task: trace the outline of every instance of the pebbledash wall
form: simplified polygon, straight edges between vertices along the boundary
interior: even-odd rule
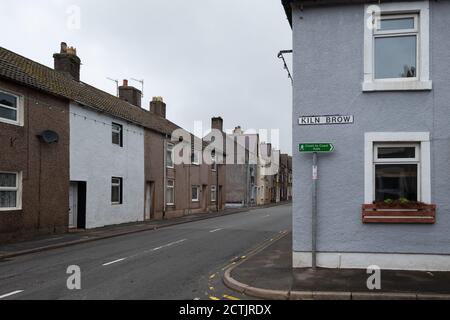
[[[75,103],[71,103],[70,108],[70,181],[86,182],[87,189],[86,194],[86,229],[131,222],[144,221],[144,188],[145,184],[144,157],[144,129],[111,116],[106,115],[84,107]],[[119,177],[123,179],[123,203],[115,205],[111,201],[111,177]],[[112,123],[123,125],[123,147],[112,144]]]
[[[430,53],[430,79],[433,83],[431,91],[363,92],[365,8],[364,3],[341,6],[304,7],[303,11],[293,8],[294,89],[293,130],[294,150],[298,150],[298,144],[302,142],[331,142],[337,147],[333,154],[319,156],[319,191],[317,245],[319,266],[334,268],[366,268],[373,264],[387,269],[450,270],[450,89],[450,44],[449,31],[450,1],[430,2]],[[362,224],[361,206],[365,201],[365,135],[372,132],[393,133],[404,132],[408,135],[422,136],[424,145],[430,146],[430,166],[422,169],[430,171],[430,191],[426,199],[437,205],[437,222],[432,225],[376,224]],[[294,250],[294,267],[311,267],[311,156],[294,153],[294,206],[293,210]],[[355,116],[355,123],[351,125],[325,126],[298,126],[298,119],[301,115],[351,114]]]

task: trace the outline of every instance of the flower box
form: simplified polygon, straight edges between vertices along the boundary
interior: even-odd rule
[[[434,224],[436,221],[436,205],[431,205],[420,203],[410,204],[406,206],[398,205],[376,204],[364,204],[362,208],[362,213],[363,223],[380,223],[403,224]]]

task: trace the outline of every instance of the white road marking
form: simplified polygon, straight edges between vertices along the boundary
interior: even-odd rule
[[[170,243],[166,245],[161,246],[153,249],[150,251],[156,251],[166,248],[173,246],[177,244],[183,243],[183,242],[187,241],[187,239],[183,239],[175,242]]]
[[[220,231],[224,230],[222,229],[224,228],[218,228],[220,229],[216,229],[209,232],[212,233],[214,233]]]
[[[101,266],[107,266],[117,263],[121,262],[127,259],[125,258],[121,258],[123,259],[120,259],[110,262],[104,264]]]
[[[1,294],[0,299],[2,299],[18,294],[23,292],[25,290],[18,290],[16,291],[2,295]]]

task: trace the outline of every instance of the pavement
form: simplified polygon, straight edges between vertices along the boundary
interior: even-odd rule
[[[221,282],[220,273],[224,270],[266,243],[291,230],[292,212],[291,204],[266,208],[253,209],[233,214],[219,215],[205,219],[169,225],[163,228],[140,230],[133,233],[60,247],[37,252],[13,256],[0,260],[0,299],[23,300],[93,300],[129,300],[233,300],[249,298],[244,295],[234,294],[232,290],[212,282]],[[73,275],[66,272],[76,265],[80,268],[81,290],[70,290],[67,285]],[[113,232],[125,232],[126,226],[121,226]],[[29,246],[15,245],[19,250]],[[76,241],[73,235],[69,235],[71,240]],[[70,239],[65,237],[54,242]],[[3,245],[3,253],[8,249]]]
[[[125,235],[143,232],[151,230],[155,230],[181,224],[224,216],[238,213],[247,212],[253,208],[230,208],[217,213],[203,213],[188,215],[178,218],[166,220],[133,223],[111,226],[88,230],[73,230],[67,234],[36,236],[32,239],[13,242],[5,244],[0,244],[0,260],[27,254],[45,251],[99,240],[112,238]],[[269,208],[287,203],[280,203],[258,207],[261,208]]]
[[[381,290],[370,291],[367,287],[367,281],[370,275],[364,270],[344,270],[319,268],[315,269],[292,269],[292,233],[282,235],[276,240],[261,248],[227,269],[224,273],[224,283],[230,288],[241,294],[261,299],[278,300],[450,300],[450,272],[422,272],[381,270]]]

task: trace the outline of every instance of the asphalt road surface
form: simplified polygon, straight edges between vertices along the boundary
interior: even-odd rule
[[[93,242],[45,252],[0,261],[0,299],[30,299],[34,300],[79,299],[126,299],[163,300],[180,299],[185,300],[226,299],[230,300],[246,298],[229,292],[221,283],[220,277],[227,265],[283,232],[291,230],[292,213],[290,204],[276,207],[262,209],[174,226],[168,228]],[[68,290],[67,281],[72,274],[66,272],[71,265],[80,267],[81,290]]]

